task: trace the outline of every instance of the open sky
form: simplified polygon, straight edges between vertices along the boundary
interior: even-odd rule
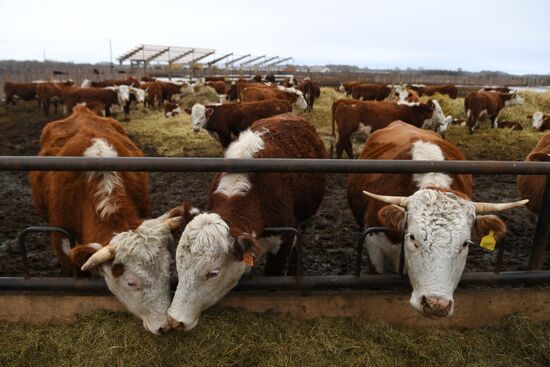
[[[434,68],[471,70],[499,70],[517,74],[535,73],[550,74],[550,0],[393,0],[389,1],[329,0],[304,1],[296,0],[259,1],[247,0],[166,1],[162,0],[130,1],[100,0],[88,1],[0,0],[0,59],[35,60],[51,59],[60,61],[91,62],[109,61],[109,40],[111,38],[114,58],[141,43],[151,44],[213,48],[220,54],[227,51],[245,55],[292,56],[296,64],[320,65],[329,63],[350,64],[372,68]]]

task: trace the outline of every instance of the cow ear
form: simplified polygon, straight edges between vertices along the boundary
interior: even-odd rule
[[[191,115],[192,111],[191,109],[186,107],[185,109],[184,107],[184,111],[188,114]]]
[[[249,253],[253,259],[259,258],[260,254],[260,245],[258,241],[254,235],[246,233],[242,233],[242,234],[238,236],[234,242],[234,255],[236,261],[243,261],[246,253]]]
[[[506,232],[507,228],[504,222],[498,217],[494,215],[481,215],[476,217],[473,226],[473,241],[479,243],[483,237],[487,235],[492,231],[494,237],[497,242],[502,239]]]
[[[81,268],[84,263],[97,251],[102,248],[102,245],[97,243],[91,243],[84,245],[78,245],[71,249],[70,250],[68,256],[72,263],[80,268]]]
[[[178,231],[183,230],[188,223],[197,215],[201,212],[199,209],[192,207],[191,203],[187,200],[181,205],[177,206],[173,208],[165,214],[165,220],[168,225],[172,231]]]
[[[434,110],[435,109],[435,105],[433,101],[431,100],[430,100],[426,103],[428,103],[428,106],[430,110]]]
[[[213,108],[206,108],[206,117],[210,117],[213,114],[214,110]]]
[[[385,206],[379,210],[378,214],[378,218],[381,224],[385,227],[393,230],[404,231],[405,229],[405,225],[406,213],[404,208],[392,204]]]

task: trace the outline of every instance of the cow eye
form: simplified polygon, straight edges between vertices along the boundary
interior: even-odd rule
[[[136,286],[136,282],[132,281],[128,281],[127,284],[127,285],[131,287],[135,287]]]
[[[207,274],[206,278],[207,280],[215,277],[219,274],[220,270],[221,269],[215,269],[213,270]]]
[[[413,234],[409,234],[409,237],[411,241],[415,241],[415,238]]]

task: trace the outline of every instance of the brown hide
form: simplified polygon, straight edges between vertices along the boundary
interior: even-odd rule
[[[534,213],[538,214],[541,204],[546,181],[546,176],[538,175],[518,175],[518,186],[519,196],[523,199],[529,199],[528,208]],[[545,133],[541,138],[535,147],[526,158],[526,161],[541,161],[550,162],[550,133]]]
[[[117,172],[122,184],[116,187],[109,196],[111,201],[116,204],[117,210],[104,218],[99,217],[96,209],[99,198],[96,193],[102,176],[89,177],[89,172],[40,171],[30,173],[29,178],[35,206],[38,212],[51,226],[62,227],[71,233],[79,244],[96,242],[106,246],[115,233],[138,227],[143,219],[152,214],[148,191],[148,174],[143,172]],[[85,151],[93,144],[93,139],[102,139],[114,148],[119,156],[142,157],[143,153],[126,135],[121,124],[113,119],[100,117],[84,106],[77,106],[72,114],[65,119],[49,123],[42,131],[39,156],[83,156]],[[72,274],[73,265],[62,250],[61,239],[59,235],[52,235],[52,244],[65,274]]]
[[[260,238],[265,227],[286,226],[297,227],[302,222],[310,218],[317,210],[323,197],[325,188],[325,175],[320,173],[309,174],[297,173],[254,173],[248,175],[252,187],[247,194],[228,197],[221,193],[215,192],[220,179],[220,173],[213,178],[210,188],[209,210],[218,213],[230,226],[230,231],[235,238],[244,233],[255,233]],[[254,158],[326,158],[326,152],[323,142],[313,127],[298,115],[288,113],[256,121],[251,127],[251,130],[263,133],[264,148]],[[282,274],[283,266],[290,250],[291,239],[286,238],[277,255],[268,255],[265,271],[269,275]]]
[[[412,160],[412,146],[414,142],[420,140],[438,145],[441,149],[446,160],[465,160],[464,156],[458,148],[435,133],[415,127],[402,121],[395,121],[385,128],[373,133],[367,140],[359,159]],[[373,199],[363,194],[363,190],[382,195],[409,196],[418,190],[411,174],[350,174],[348,178],[348,202],[358,225],[361,229],[373,226],[380,226],[378,215],[379,210],[388,204]],[[469,198],[472,194],[472,175],[451,175],[453,181],[450,188],[463,197]]]

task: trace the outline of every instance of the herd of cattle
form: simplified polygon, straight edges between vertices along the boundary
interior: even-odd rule
[[[321,173],[219,173],[210,181],[208,206],[202,210],[183,200],[158,218],[150,219],[151,211],[147,172],[47,172],[30,172],[30,182],[35,206],[39,214],[53,226],[65,228],[76,238],[78,245],[71,248],[68,241],[57,234],[52,234],[52,244],[64,274],[95,271],[103,276],[109,288],[132,313],[141,318],[146,329],[156,334],[174,330],[191,330],[198,322],[201,312],[221,299],[256,262],[266,257],[265,275],[282,275],[293,244],[291,236],[264,236],[264,229],[270,227],[298,227],[314,215],[322,202],[325,190],[325,174]],[[413,175],[389,174],[349,174],[347,199],[359,227],[385,226],[390,232],[366,236],[370,273],[383,273],[386,259],[398,270],[401,248],[404,249],[405,269],[413,289],[410,304],[426,316],[452,316],[454,308],[453,294],[464,268],[469,246],[490,233],[497,241],[506,233],[506,224],[493,213],[528,204],[535,214],[540,206],[544,177],[521,176],[518,180],[521,200],[509,203],[485,203],[472,201],[472,176],[465,174],[426,173]],[[292,113],[292,104],[312,109],[320,88],[307,78],[296,86],[295,80],[287,80],[284,86],[268,85],[255,81],[239,81],[229,86],[222,80],[204,81],[231,100],[239,99],[239,103],[197,104],[188,109],[194,130],[207,129],[222,143],[225,158],[292,158],[325,159],[329,155],[319,134],[302,116]],[[359,84],[342,84],[342,90],[356,98],[337,100],[332,107],[333,131],[338,125],[339,139],[335,146],[339,158],[344,151],[352,158],[350,137],[357,129],[370,133],[359,159],[440,160],[466,160],[460,149],[442,137],[449,123],[436,100],[418,101],[422,94],[444,93],[456,98],[456,88],[412,88]],[[124,108],[133,100],[146,102],[153,108],[176,101],[189,84],[166,87],[164,82],[129,79],[120,85],[91,85],[78,88],[60,83],[39,83],[24,90],[11,83],[4,87],[9,102],[16,93],[22,99],[38,97],[46,112],[45,89],[72,110],[71,116],[46,124],[41,135],[40,156],[142,157],[143,153],[126,134],[122,123],[97,113],[98,103],[108,117],[108,105],[117,104]],[[467,95],[465,102],[470,130],[474,131],[480,112],[486,110],[496,127],[498,111],[505,106],[521,102],[521,97],[508,91],[481,91]],[[175,257],[179,282],[174,297],[170,300],[170,241],[180,233]],[[550,133],[546,133],[527,159],[533,161],[550,161]],[[543,125],[549,116],[537,114],[532,118]],[[393,94],[397,101],[385,101]]]

